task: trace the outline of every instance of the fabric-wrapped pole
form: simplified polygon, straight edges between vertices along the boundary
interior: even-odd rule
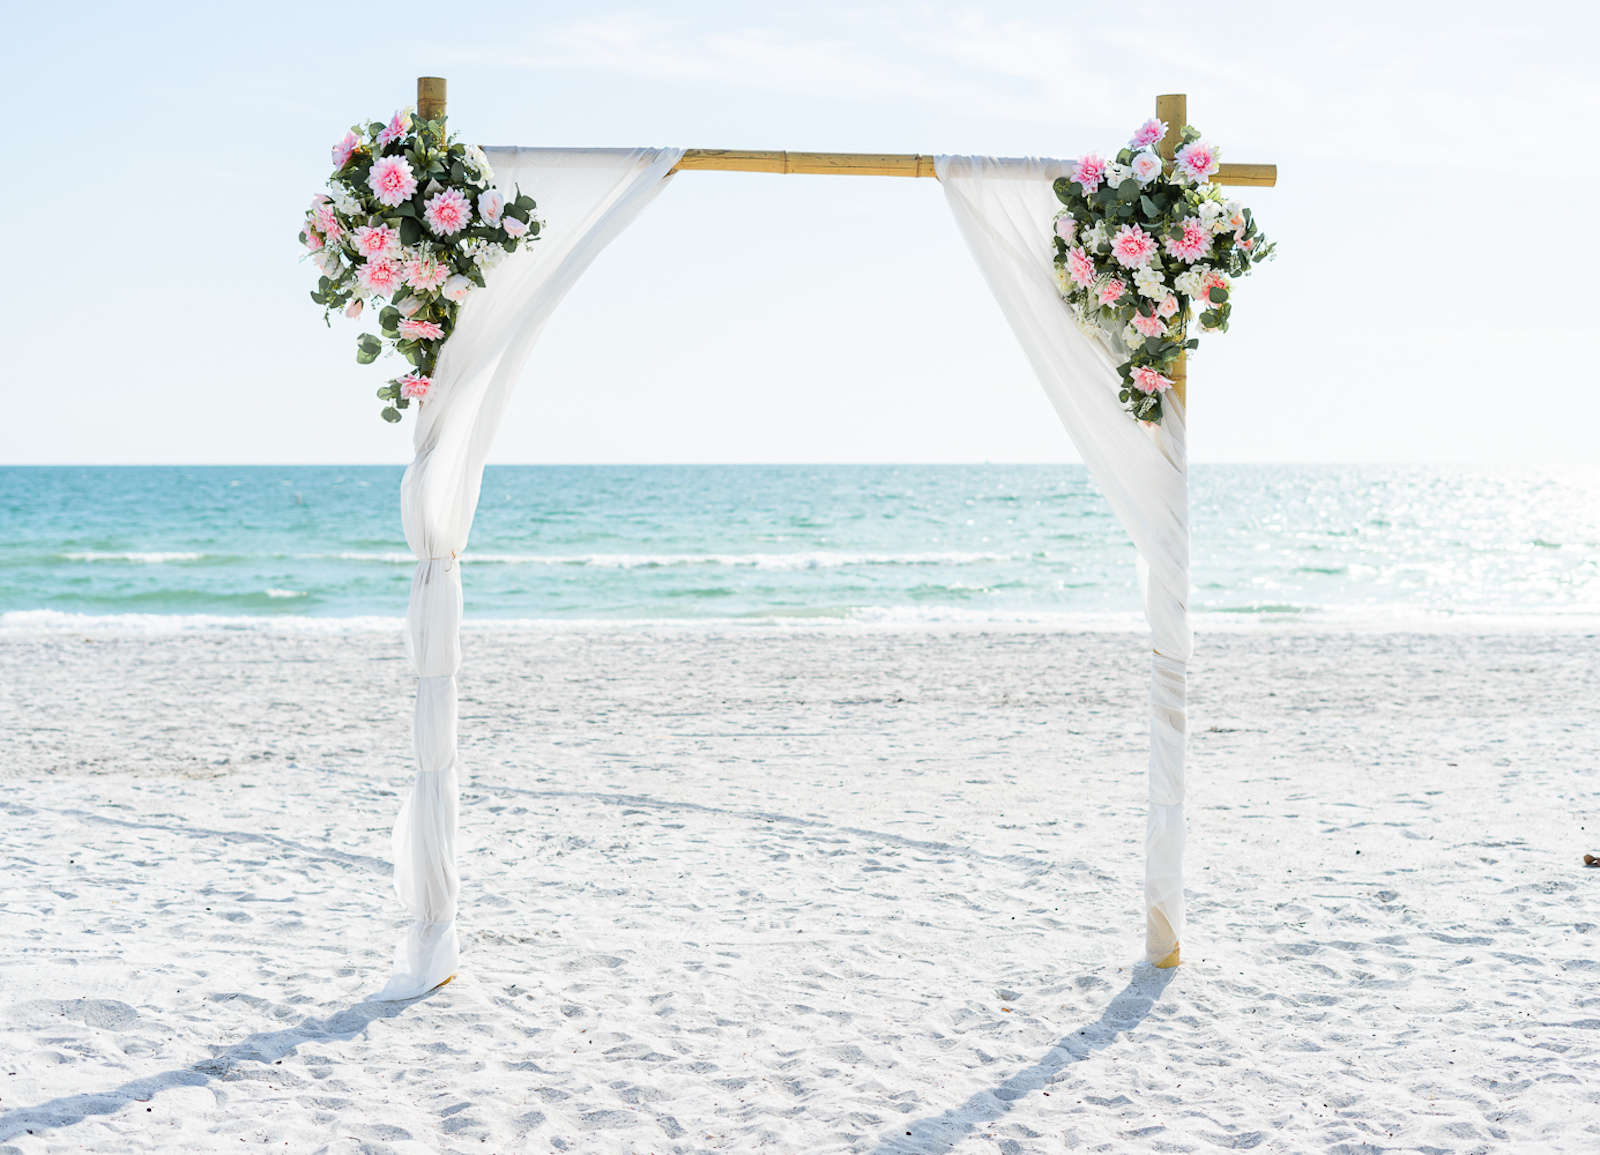
[[[1185,428],[1182,404],[1169,393],[1163,400],[1164,424],[1147,428],[1129,418],[1118,401],[1117,363],[1101,341],[1082,332],[1056,287],[1053,265],[1053,217],[1060,206],[1052,191],[1053,180],[1070,172],[1073,161],[940,156],[934,166],[959,228],[1046,392],[1091,473],[1138,549],[1145,610],[1152,631],[1151,736],[1145,894],[1147,958],[1158,965],[1176,965],[1183,928],[1184,763],[1186,740],[1186,668],[1193,649],[1189,618],[1189,543]]]
[[[456,329],[440,353],[432,394],[418,413],[412,462],[401,484],[401,512],[407,541],[417,561],[405,638],[418,677],[414,727],[417,776],[394,829],[395,887],[411,921],[396,947],[392,977],[377,998],[396,1001],[421,995],[455,975],[460,955],[455,923],[459,890],[455,856],[458,769],[456,676],[461,662],[460,635],[463,601],[458,558],[467,544],[489,448],[522,368],[553,310],[602,250],[660,193],[682,149],[595,150],[487,149],[497,186],[509,194],[515,186],[535,197],[544,226],[543,237],[510,255],[463,304]]]

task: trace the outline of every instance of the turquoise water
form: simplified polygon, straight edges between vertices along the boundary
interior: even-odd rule
[[[463,570],[469,618],[606,619],[847,618],[861,620],[1046,620],[1135,613],[1139,607],[1133,549],[1081,466],[490,466]],[[72,623],[80,615],[184,615],[335,619],[403,615],[413,568],[397,519],[399,467],[10,467],[0,473],[0,624]],[[1475,470],[1434,467],[1196,466],[1192,471],[1194,608],[1202,613],[1277,618],[1405,620],[1489,613],[1568,620],[1600,613],[1600,471]]]

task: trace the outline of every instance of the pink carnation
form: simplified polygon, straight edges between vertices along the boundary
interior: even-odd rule
[[[503,193],[496,189],[487,189],[480,193],[477,199],[477,205],[479,213],[485,223],[491,227],[500,227],[505,205],[505,198]]]
[[[509,237],[513,239],[519,239],[528,232],[531,226],[517,218],[508,216],[504,219],[503,226]]]
[[[1219,165],[1220,148],[1202,140],[1186,145],[1177,151],[1175,158],[1178,168],[1197,184],[1207,183],[1216,172]]]
[[[322,203],[314,205],[310,215],[313,225],[328,241],[336,241],[344,232],[336,217],[331,204]]]
[[[1098,294],[1098,301],[1103,306],[1111,305],[1117,302],[1122,296],[1125,290],[1124,282],[1119,279],[1113,278],[1101,288]]]
[[[1079,184],[1086,195],[1096,192],[1105,177],[1107,162],[1096,154],[1091,153],[1079,159],[1070,177],[1071,180]]]
[[[429,395],[433,384],[430,377],[412,372],[398,379],[401,397],[421,401],[425,401]]]
[[[410,319],[400,321],[398,328],[401,339],[414,340],[424,339],[435,340],[443,336],[443,330],[438,324],[430,321]]]
[[[339,171],[343,169],[360,144],[360,140],[354,132],[347,131],[344,137],[332,147],[332,160],[335,171]]]
[[[1067,268],[1070,278],[1081,288],[1091,288],[1096,278],[1096,272],[1094,264],[1083,248],[1079,247],[1070,251],[1067,258]]]
[[[385,225],[363,226],[354,230],[353,239],[357,250],[363,257],[390,255],[399,247],[400,241],[397,231]]]
[[[1164,138],[1168,130],[1168,125],[1155,118],[1150,118],[1136,132],[1130,142],[1130,147],[1136,150],[1143,149],[1155,144]]]
[[[1154,394],[1171,388],[1174,382],[1153,369],[1146,367],[1134,367],[1131,371],[1134,385],[1148,394]]]
[[[1132,326],[1144,337],[1160,337],[1166,332],[1166,325],[1163,319],[1158,316],[1148,316],[1136,311],[1131,319]]]
[[[1170,318],[1178,312],[1179,304],[1176,297],[1170,293],[1160,302],[1155,311],[1156,315],[1162,318]]]
[[[402,138],[408,129],[410,117],[404,108],[396,111],[387,126],[381,131],[376,139],[379,147],[383,147],[395,140]]]
[[[472,214],[470,205],[461,192],[455,189],[445,189],[428,200],[425,205],[424,219],[430,230],[436,234],[448,236],[460,231],[470,223]]]
[[[369,260],[359,268],[357,274],[358,282],[371,293],[380,296],[387,296],[403,284],[402,268],[398,262],[386,257],[376,257]]]
[[[449,268],[430,255],[414,255],[404,262],[405,282],[420,291],[430,291],[444,284],[450,275]]]
[[[1111,246],[1112,256],[1122,265],[1127,268],[1136,268],[1147,264],[1156,251],[1156,244],[1154,238],[1137,225],[1123,225],[1114,237]]]
[[[374,163],[367,181],[380,203],[389,207],[398,206],[413,196],[418,186],[409,162],[403,157],[385,157]]]
[[[1178,258],[1187,263],[1192,263],[1210,252],[1212,241],[1211,234],[1198,217],[1190,217],[1181,222],[1182,235],[1178,238],[1168,237],[1165,242],[1166,251],[1170,255]]]

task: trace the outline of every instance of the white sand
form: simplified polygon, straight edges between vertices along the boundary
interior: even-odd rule
[[[1187,964],[1175,973],[1134,966],[1141,940],[1145,645],[1138,636],[1028,631],[565,629],[469,633],[463,679],[463,972],[456,982],[408,1005],[363,1002],[384,980],[399,910],[388,884],[388,833],[408,771],[410,679],[397,638],[383,635],[12,635],[0,641],[0,910],[0,1152],[284,1149],[299,1152],[1051,1152],[1055,1151],[1588,1152],[1600,1151],[1600,872],[1580,865],[1584,850],[1600,851],[1600,675],[1595,636],[1209,634],[1194,663]]]

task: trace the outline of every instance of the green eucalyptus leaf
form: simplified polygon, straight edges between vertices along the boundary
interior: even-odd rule
[[[392,406],[387,406],[381,412],[381,416],[386,422],[393,423],[398,423],[401,419],[401,414]]]

